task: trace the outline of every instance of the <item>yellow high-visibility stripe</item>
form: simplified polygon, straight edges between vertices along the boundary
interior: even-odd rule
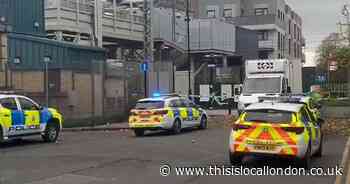
[[[12,125],[12,115],[11,110],[5,108],[1,108],[0,111],[0,125],[4,128],[10,128]]]

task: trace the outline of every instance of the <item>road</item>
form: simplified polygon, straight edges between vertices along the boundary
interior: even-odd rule
[[[203,131],[196,130],[192,131],[188,130],[179,135],[172,135],[165,133],[153,133],[137,139],[130,131],[100,132],[63,132],[57,144],[46,144],[35,138],[9,142],[0,145],[0,184],[72,184],[101,184],[152,183],[156,184],[171,183],[184,183],[188,184],[203,183],[255,183],[279,184],[282,180],[285,184],[308,184],[312,183],[323,184],[329,184],[333,182],[335,177],[305,176],[287,176],[281,177],[266,176],[262,177],[254,176],[230,176],[221,177],[217,176],[195,177],[176,176],[162,177],[159,173],[159,168],[162,163],[166,163],[172,166],[192,166],[229,165],[227,149],[229,129],[221,126],[212,126],[208,129]],[[333,167],[339,164],[346,138],[335,136],[326,137],[324,157],[313,160],[313,166]],[[290,162],[279,160],[248,158],[245,164],[250,166],[269,165],[273,167],[286,166]]]

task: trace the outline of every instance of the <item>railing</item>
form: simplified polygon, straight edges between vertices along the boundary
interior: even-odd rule
[[[61,8],[66,9],[73,10],[71,11],[76,11],[79,5],[79,11],[83,13],[90,13],[88,14],[94,13],[94,5],[80,2],[78,3],[74,0],[48,0],[46,1],[45,2],[45,7],[46,9],[51,8],[57,8],[57,4],[59,1]],[[121,10],[117,8],[114,11],[112,3],[104,2],[103,7],[103,16],[107,18],[113,18],[114,16],[114,12],[116,12],[116,16],[115,17],[119,20],[125,20],[129,22],[132,17],[134,23],[143,24],[144,20],[142,16],[136,15],[132,15],[130,18],[130,12],[125,10]]]
[[[321,87],[321,89],[327,90],[327,91],[331,97],[348,97],[348,83],[344,82],[333,82],[331,83],[324,83],[320,85]]]
[[[283,21],[279,20],[275,14],[269,14],[267,15],[254,15],[248,16],[230,17],[226,18],[227,21],[233,22],[237,25],[257,25],[272,24],[276,24],[281,27],[286,29],[286,25]]]

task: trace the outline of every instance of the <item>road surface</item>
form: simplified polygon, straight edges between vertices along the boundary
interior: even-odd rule
[[[203,131],[195,130],[188,130],[179,135],[173,135],[161,132],[153,133],[141,138],[134,137],[131,131],[95,132],[63,132],[57,144],[47,144],[36,138],[8,142],[0,145],[0,184],[49,184],[108,184],[151,183],[155,184],[172,183],[183,183],[188,184],[205,183],[260,184],[266,183],[271,184],[297,184],[308,184],[312,183],[323,184],[331,184],[334,180],[335,176],[219,176],[205,176],[201,177],[195,176],[174,176],[174,172],[168,177],[160,176],[159,169],[160,165],[164,163],[174,166],[188,166],[229,165],[228,156],[228,141],[229,129],[218,126],[212,126],[208,129]],[[324,156],[313,160],[312,166],[333,167],[340,163],[346,138],[338,136],[328,136],[325,141],[325,149]],[[286,167],[291,163],[287,160],[282,160],[259,158],[247,158],[245,162],[246,167],[252,167],[266,165],[273,167]]]

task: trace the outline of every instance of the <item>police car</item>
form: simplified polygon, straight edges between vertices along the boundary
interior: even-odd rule
[[[229,153],[231,164],[237,164],[241,162],[242,158],[246,155],[281,156],[280,157],[294,158],[300,166],[306,168],[310,167],[310,160],[312,156],[322,156],[322,152],[323,136],[320,123],[311,119],[311,113],[305,104],[272,102],[261,102],[248,106],[233,125],[229,140]]]
[[[19,95],[3,94],[2,95],[0,91],[0,142],[13,138],[19,138],[27,136],[36,135],[41,135],[44,141],[49,142],[55,142],[59,135],[60,131],[62,127],[62,116],[56,109],[43,107],[38,104],[31,99],[27,97]]]
[[[304,95],[305,94],[290,94],[289,96],[275,97],[259,97],[259,101],[261,102],[265,101],[266,102],[283,102],[300,104],[304,104],[306,109],[307,108],[309,112],[310,110],[310,117],[313,121],[317,121],[321,123],[325,122],[324,121],[321,117],[320,110],[321,106],[320,104],[315,102],[312,97]]]
[[[180,133],[182,128],[197,127],[203,129],[207,129],[207,116],[206,112],[191,101],[187,99],[175,94],[171,94],[169,95],[156,95],[155,97],[151,98],[142,99],[138,101],[134,109],[131,110],[129,118],[129,127],[134,130],[135,136],[143,136],[146,130],[166,130],[171,131],[175,134]]]

